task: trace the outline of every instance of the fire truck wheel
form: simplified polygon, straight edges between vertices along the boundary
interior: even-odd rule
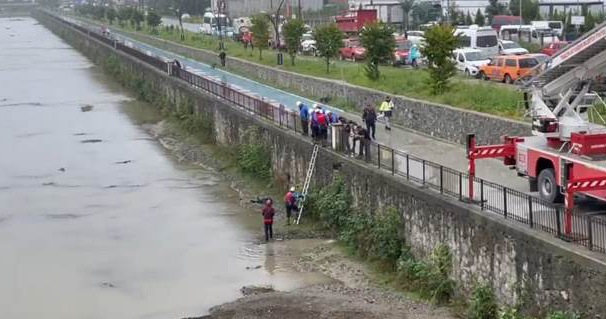
[[[558,185],[557,186],[554,170],[553,168],[546,168],[541,171],[538,177],[538,188],[540,196],[542,199],[552,203],[561,202],[562,198],[562,194],[560,193]]]

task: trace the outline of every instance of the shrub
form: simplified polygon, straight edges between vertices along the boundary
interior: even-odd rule
[[[351,206],[351,197],[349,193],[346,189],[345,184],[341,177],[336,177],[331,184],[323,188],[320,194],[322,195],[316,197],[315,208],[321,221],[326,227],[330,228],[334,231],[337,231],[343,227],[347,222],[349,210]]]
[[[406,283],[413,289],[419,291],[421,297],[428,299],[435,303],[444,303],[449,301],[453,294],[454,290],[454,283],[449,277],[451,269],[451,255],[448,249],[445,245],[436,246],[430,257],[428,262],[416,260],[408,248],[403,249],[397,263],[398,278]]]
[[[369,214],[361,212],[353,212],[348,217],[343,228],[340,233],[340,238],[350,249],[354,251],[360,256],[366,257],[368,250],[366,246],[369,241],[370,234],[370,230],[372,227],[372,220]]]
[[[248,143],[241,145],[238,150],[237,159],[237,165],[243,172],[251,174],[261,178],[266,178],[271,176],[271,155],[266,145],[260,142],[259,134],[256,130],[246,131]]]
[[[400,216],[398,210],[392,207],[380,214],[376,214],[369,232],[369,239],[368,254],[375,258],[390,262],[395,264],[402,252],[401,241],[398,234],[400,222]]]
[[[476,285],[472,294],[468,310],[468,319],[497,319],[497,309],[498,309],[493,292],[492,287],[486,284],[482,284],[480,285]]]

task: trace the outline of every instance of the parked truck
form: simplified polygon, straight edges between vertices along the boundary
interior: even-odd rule
[[[377,21],[377,11],[374,9],[361,9],[357,10],[352,10],[342,16],[336,16],[335,21],[338,27],[342,32],[350,34],[357,34],[367,23],[371,23]]]

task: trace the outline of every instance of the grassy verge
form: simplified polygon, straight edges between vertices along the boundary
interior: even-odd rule
[[[428,101],[450,105],[455,107],[477,111],[515,119],[522,119],[522,113],[517,106],[522,95],[513,88],[495,83],[477,81],[455,76],[452,82],[452,88],[448,93],[441,95],[432,95],[428,83],[428,73],[424,70],[417,70],[398,68],[387,66],[381,68],[381,79],[377,81],[372,81],[365,77],[362,64],[343,61],[334,61],[331,65],[330,72],[326,73],[325,65],[322,60],[314,57],[302,56],[298,57],[294,66],[290,64],[290,60],[285,56],[285,64],[281,66],[277,65],[275,53],[271,51],[264,51],[261,59],[258,50],[245,49],[241,44],[228,39],[225,43],[226,51],[229,57],[234,57],[296,73],[341,81],[390,93]],[[144,27],[138,31],[129,25],[121,27],[114,23],[114,27],[130,32],[136,32],[196,48],[219,52],[219,42],[217,38],[187,31],[185,33],[185,40],[181,40],[179,33],[176,29],[161,27],[156,35],[148,28]]]

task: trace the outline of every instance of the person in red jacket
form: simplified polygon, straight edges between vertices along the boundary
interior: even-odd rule
[[[296,203],[295,188],[294,186],[290,188],[289,192],[286,193],[285,198],[286,217],[287,225],[290,225],[290,219],[292,211],[297,211],[298,209]]]
[[[262,211],[262,213],[264,221],[264,228],[266,241],[269,241],[270,238],[273,238],[273,219],[275,214],[275,210],[272,206],[272,200],[268,199],[265,206]]]

